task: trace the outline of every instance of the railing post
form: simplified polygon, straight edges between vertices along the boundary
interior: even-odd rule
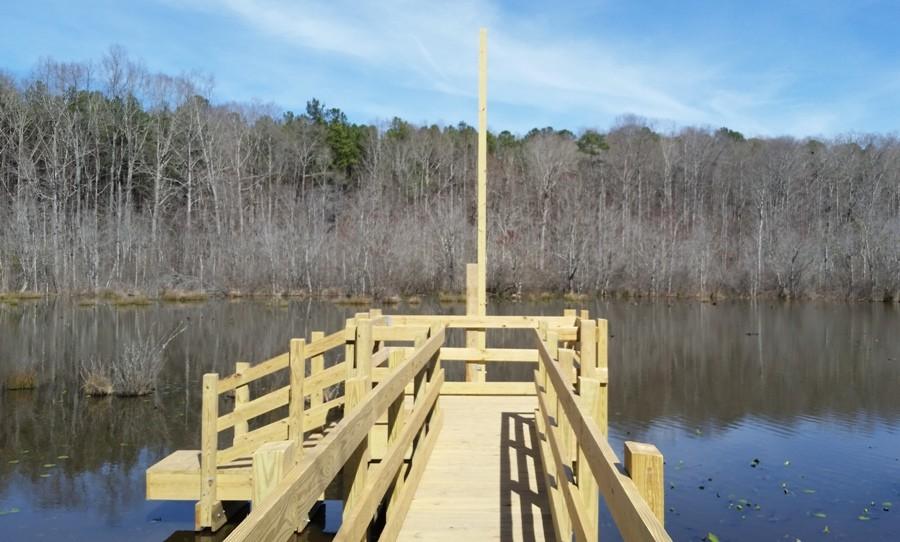
[[[299,459],[303,454],[305,402],[304,394],[305,364],[305,339],[290,339],[290,382],[289,417],[289,439],[294,441],[296,445],[295,457]]]
[[[343,518],[349,518],[356,504],[363,496],[366,480],[370,452],[369,447],[369,436],[366,436],[347,460],[343,468],[344,503]],[[362,376],[356,376],[347,380],[345,384],[346,399],[345,406],[345,416],[357,408],[364,398],[366,393],[366,379]]]
[[[372,369],[372,365],[371,360],[374,347],[372,331],[372,321],[368,319],[363,319],[358,321],[357,328],[356,353],[356,375],[366,377],[371,381]]]
[[[217,428],[218,418],[218,373],[208,373],[203,376],[202,408],[201,421],[201,453],[200,457],[201,481],[201,495],[195,511],[195,526],[198,530],[207,527],[214,531],[219,529],[225,522],[225,515],[221,503],[217,497],[217,462],[218,432]]]
[[[597,376],[600,383],[599,398],[596,421],[600,430],[604,436],[608,437],[608,384],[609,380],[608,371],[608,321],[600,318],[597,322],[596,338],[597,336],[597,351],[596,349],[598,371]]]
[[[588,521],[587,531],[589,536],[588,542],[595,542],[599,537],[599,487],[582,454],[579,445],[576,466],[576,481],[580,490],[586,517]],[[600,385],[598,380],[586,377],[579,377],[579,393],[584,407],[588,415],[596,421],[598,412]]]
[[[252,459],[252,479],[253,483],[252,496],[252,503],[254,507],[258,506],[294,465],[296,450],[296,442],[292,440],[268,442],[262,445],[254,452]]]
[[[596,323],[592,320],[582,319],[579,326],[580,364],[580,375],[590,378],[596,378],[597,370],[597,330]]]
[[[639,492],[661,523],[664,524],[664,459],[662,454],[654,445],[650,444],[626,441],[624,445],[625,463],[625,468],[631,478],[634,482]]]
[[[234,412],[240,412],[245,404],[249,402],[250,398],[250,393],[248,384],[235,389],[235,403]],[[248,422],[245,420],[234,423],[234,439],[233,444],[237,445],[238,437],[248,433]],[[235,365],[235,372],[240,375],[252,365],[247,362],[237,362]]]
[[[405,422],[406,412],[404,407],[405,393],[401,393],[395,401],[390,406],[388,412],[388,444],[387,449],[390,449],[392,444],[396,441],[399,436]],[[388,506],[388,512],[390,515],[392,508],[401,496],[405,480],[404,467],[401,466],[394,481],[393,488]],[[388,365],[389,369],[394,369],[400,366],[405,358],[405,354],[403,350],[395,350],[390,352],[388,359]]]
[[[568,468],[572,468],[573,464],[575,443],[575,437],[570,423],[560,403],[557,395],[556,417],[559,429],[562,457]],[[561,372],[565,380],[566,385],[571,391],[574,378],[574,351],[567,349],[559,349],[559,363]]]
[[[310,375],[316,375],[324,370],[324,355],[319,355],[312,358],[311,361]],[[314,408],[320,405],[324,402],[324,389],[321,388],[317,390],[311,390],[310,408]],[[311,344],[324,338],[325,336],[324,332],[320,331],[311,331]]]

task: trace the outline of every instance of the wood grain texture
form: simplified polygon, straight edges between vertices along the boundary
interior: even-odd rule
[[[408,541],[417,540],[455,541],[460,540],[554,540],[547,496],[544,490],[541,464],[537,457],[537,441],[533,411],[536,406],[535,397],[453,397],[441,396],[440,406],[443,417],[443,427],[414,497],[405,521],[398,534],[398,540]]]

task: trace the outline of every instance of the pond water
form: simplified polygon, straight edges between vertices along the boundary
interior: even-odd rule
[[[721,540],[898,540],[900,529],[900,306],[879,304],[649,303],[590,301],[582,305],[610,321],[610,442],[620,455],[624,439],[655,443],[666,457],[666,526],[676,540],[701,540],[711,531]],[[29,367],[37,370],[40,385],[35,391],[0,391],[0,540],[192,540],[193,504],[149,502],[144,499],[144,469],[177,448],[198,448],[200,382],[203,372],[231,373],[237,360],[260,361],[287,350],[288,340],[315,330],[334,331],[358,309],[305,301],[282,303],[218,301],[194,305],[165,304],[126,309],[103,305],[84,307],[63,300],[0,306],[0,379]],[[132,338],[165,332],[185,322],[187,330],[170,344],[157,394],[137,399],[90,399],[79,392],[79,368],[83,360],[114,357],[118,348]],[[492,314],[562,314],[563,302],[494,304]],[[418,307],[386,307],[385,312],[463,312],[463,307],[425,304]],[[525,379],[529,369],[511,364],[490,374],[490,379]],[[512,332],[502,343],[512,346],[518,338]],[[459,376],[460,367],[449,367],[448,376]],[[611,520],[604,514],[604,532],[610,532]]]

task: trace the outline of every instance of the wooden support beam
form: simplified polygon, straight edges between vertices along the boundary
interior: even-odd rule
[[[627,441],[624,443],[625,469],[637,487],[640,494],[663,525],[665,508],[664,497],[664,458],[660,451],[652,444]]]
[[[579,321],[579,339],[580,375],[590,378],[595,378],[597,373],[597,356],[596,321],[583,319]]]
[[[599,392],[598,409],[595,420],[605,438],[608,436],[608,384],[609,380],[608,375],[608,321],[600,318],[597,322],[596,336],[597,340],[597,354],[598,377],[602,383]]]
[[[599,535],[599,487],[586,462],[581,448],[579,445],[575,466],[575,477],[580,490],[586,515],[587,523],[585,530],[587,537],[585,542],[597,542]],[[600,384],[598,380],[585,377],[579,377],[579,393],[588,416],[596,420],[599,409],[599,400]]]
[[[293,467],[295,462],[296,442],[292,440],[283,440],[263,444],[254,452],[252,460],[252,473],[253,491],[252,502],[254,506],[261,505],[272,490],[282,479],[287,472]]]
[[[248,385],[237,387],[235,393],[235,402],[234,411],[238,412],[250,401],[250,391]],[[248,432],[248,424],[246,420],[243,420],[234,424],[234,442],[236,442],[240,436]],[[240,374],[249,369],[251,363],[243,362],[237,362],[235,365],[235,373]]]
[[[304,424],[305,396],[303,392],[305,376],[305,339],[290,339],[290,391],[289,414],[289,438],[297,443],[297,456],[302,455],[302,445],[305,431]]]
[[[310,377],[314,376],[323,372],[325,359],[323,355],[318,355],[311,358]],[[324,400],[322,387],[310,389],[310,403],[311,409],[322,404]],[[311,345],[324,338],[324,332],[320,331],[311,331]]]
[[[217,486],[216,471],[217,463],[218,431],[217,429],[219,393],[217,387],[219,380],[218,373],[208,373],[203,375],[201,426],[201,459],[200,463],[201,481],[201,497],[195,512],[195,526],[199,531],[203,528],[209,528],[214,531],[219,529],[225,522],[225,514],[216,492]]]
[[[466,333],[466,342],[467,350],[477,353],[474,359],[466,360],[466,382],[486,382],[486,366],[483,361],[486,344],[486,331],[482,329],[468,329]],[[466,284],[467,316],[480,316],[480,285],[479,264],[466,264]]]
[[[344,490],[344,520],[350,517],[352,511],[364,494],[370,454],[369,444],[370,438],[367,434],[349,457],[344,465],[342,475]],[[348,380],[345,384],[347,402],[345,404],[346,414],[351,413],[358,408],[365,398],[368,380],[366,376],[358,375]]]
[[[479,35],[479,101],[478,124],[477,167],[477,213],[478,217],[477,234],[478,294],[478,315],[482,316],[486,315],[486,301],[487,237],[487,96],[487,28],[481,28]]]

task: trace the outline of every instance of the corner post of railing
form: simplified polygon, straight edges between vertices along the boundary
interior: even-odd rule
[[[638,491],[660,522],[664,526],[664,512],[665,508],[664,495],[664,459],[662,453],[652,444],[626,441],[624,445],[625,469],[637,487]]]
[[[240,413],[245,405],[250,401],[250,392],[248,384],[236,388],[235,393],[235,400],[234,413]],[[245,418],[235,423],[233,432],[234,440],[233,444],[237,444],[238,438],[248,432],[248,423]],[[251,364],[247,362],[237,362],[235,365],[235,371],[237,375],[242,375],[246,370],[250,368]]]
[[[290,367],[289,425],[289,439],[295,442],[296,449],[295,457],[298,461],[303,452],[305,404],[304,390],[305,370],[305,356],[306,344],[305,340],[295,338],[290,341],[289,359]]]
[[[207,373],[203,377],[201,428],[201,453],[200,457],[201,483],[201,495],[195,511],[195,525],[198,530],[207,527],[215,531],[225,523],[225,515],[221,503],[218,499],[217,492],[218,406],[219,402],[218,383],[219,377],[217,373]]]

